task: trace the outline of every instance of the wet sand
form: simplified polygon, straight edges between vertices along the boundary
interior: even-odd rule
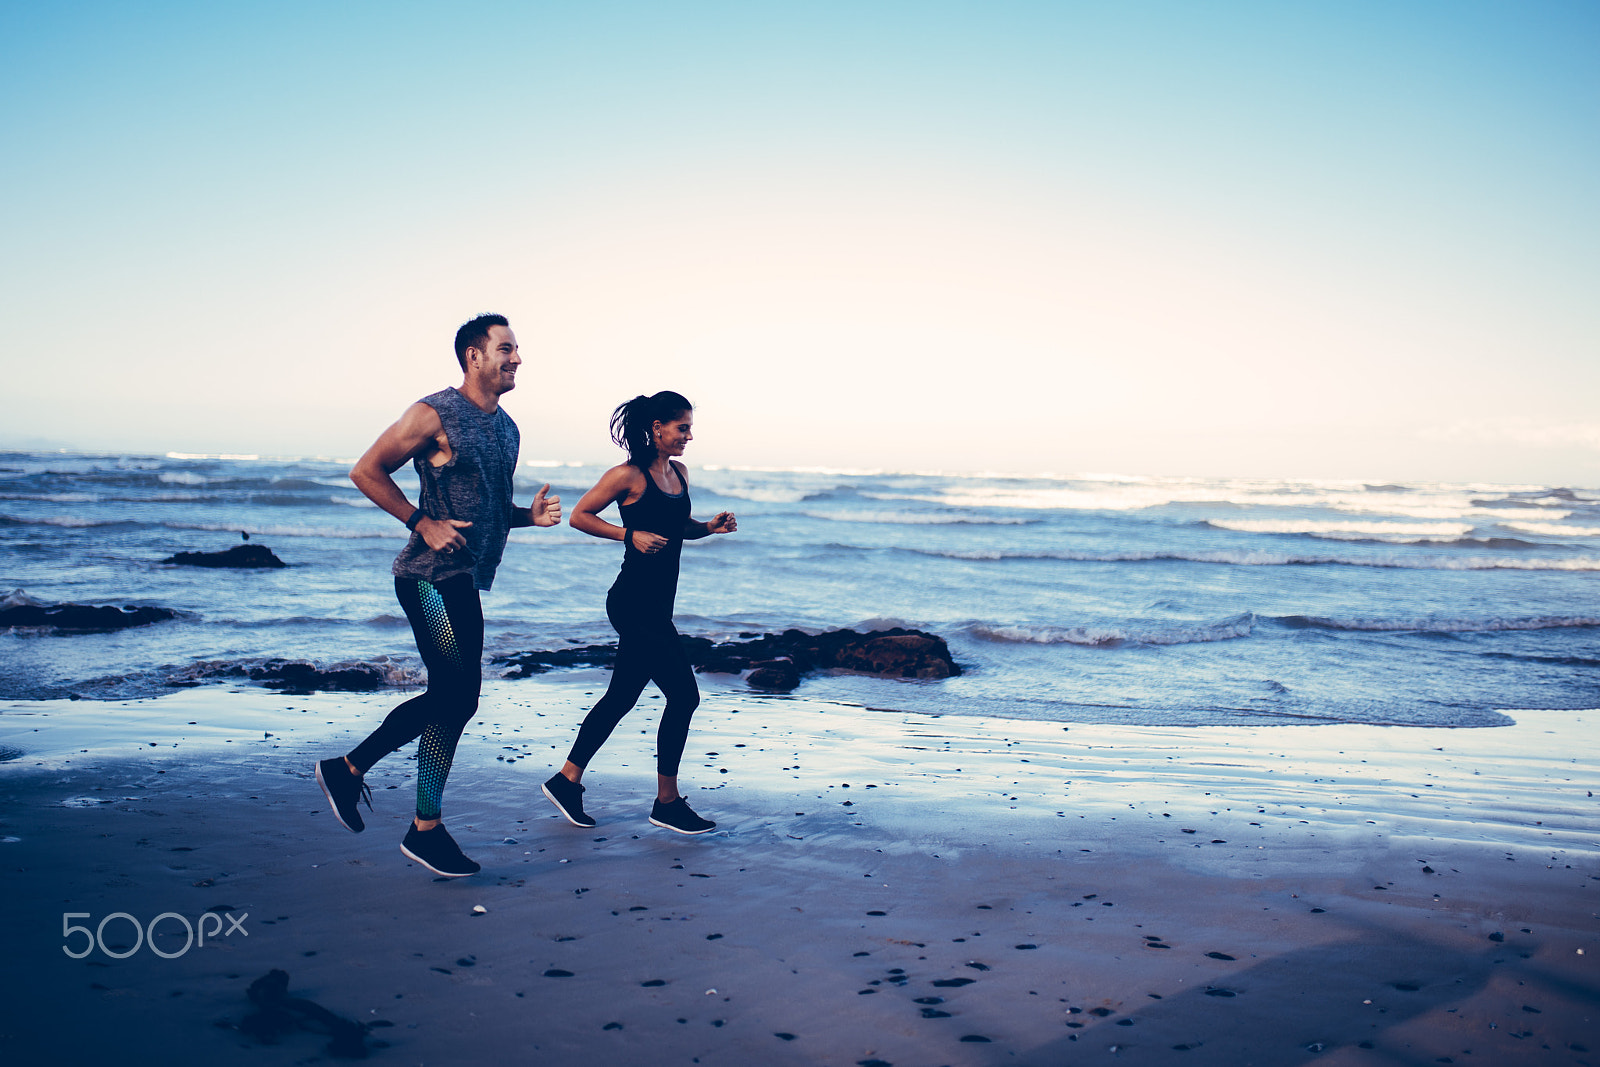
[[[297,1063],[337,1059],[303,1006],[281,1015],[296,1028],[261,1034],[247,990],[274,968],[288,974],[288,994],[368,1027],[359,1041],[378,1063],[514,1062],[907,1065],[1133,1063],[1298,1064],[1600,1064],[1600,742],[1594,712],[1510,712],[1518,725],[1501,729],[1415,730],[1361,726],[1218,728],[1063,725],[907,714],[709,686],[683,766],[685,794],[720,827],[694,839],[651,827],[653,700],[627,720],[590,770],[586,803],[601,824],[592,831],[562,822],[539,793],[604,674],[493,684],[457,756],[444,811],[453,834],[485,866],[478,877],[443,881],[406,860],[397,849],[414,800],[413,762],[392,755],[370,774],[376,809],[353,836],[326,809],[310,772],[316,758],[346,750],[394,701],[394,696],[285,696],[260,690],[190,689],[156,701],[0,706],[0,743],[25,753],[0,765],[0,877],[9,908],[0,1055],[7,1063]],[[137,944],[129,920],[111,919],[86,957],[80,926],[125,912],[145,925],[163,912],[196,920],[209,911],[207,944],[186,950],[184,925],[175,917],[158,924],[155,945]]]

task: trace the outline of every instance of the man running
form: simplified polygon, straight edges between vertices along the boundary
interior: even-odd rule
[[[340,823],[355,833],[365,829],[357,801],[372,802],[363,774],[386,755],[419,737],[416,816],[400,848],[405,855],[443,877],[477,874],[481,866],[464,855],[441,822],[441,797],[459,739],[479,700],[484,626],[479,591],[489,591],[511,527],[553,527],[561,521],[560,499],[541,487],[529,508],[517,508],[511,499],[520,438],[516,425],[498,402],[512,388],[521,361],[515,336],[504,316],[485,314],[464,324],[455,335],[455,353],[464,375],[462,386],[435,393],[414,404],[369,448],[351,471],[351,480],[373,502],[413,532],[392,567],[397,596],[411,624],[429,678],[426,691],[394,708],[376,730],[347,755],[319,761],[315,776]],[[419,506],[413,507],[391,475],[412,460],[421,483]]]

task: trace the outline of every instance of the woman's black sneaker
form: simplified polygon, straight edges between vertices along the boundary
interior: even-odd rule
[[[481,869],[480,865],[465,856],[445,829],[442,823],[427,831],[419,830],[413,822],[400,848],[406,856],[442,877],[463,877],[478,873]]]
[[[315,765],[315,777],[339,822],[353,832],[363,832],[364,822],[359,812],[358,805],[363,800],[372,811],[370,788],[366,784],[363,776],[352,773],[343,756],[321,761]]]
[[[571,824],[583,828],[594,828],[597,822],[583,811],[582,798],[585,788],[580,784],[574,783],[558,772],[542,785],[542,792]]]
[[[685,798],[680,797],[669,803],[664,803],[659,800],[655,801],[649,821],[656,826],[673,830],[680,833],[692,835],[705,833],[715,828],[716,823],[699,816],[690,809]]]

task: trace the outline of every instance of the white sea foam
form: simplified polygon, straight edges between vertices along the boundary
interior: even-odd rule
[[[1590,526],[1574,526],[1553,522],[1519,522],[1502,522],[1506,528],[1538,535],[1583,538],[1600,537],[1600,527]]]

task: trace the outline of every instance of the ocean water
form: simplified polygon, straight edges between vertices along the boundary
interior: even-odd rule
[[[838,675],[807,678],[800,693],[878,708],[1061,721],[1190,725],[1352,722],[1444,727],[1497,726],[1512,721],[1504,710],[1600,707],[1600,490],[1534,485],[1363,483],[690,467],[696,516],[734,510],[740,533],[687,544],[676,616],[681,631],[720,639],[790,628],[916,626],[944,636],[965,673],[953,680],[912,682]],[[405,529],[366,502],[347,480],[348,460],[0,453],[0,596],[57,602],[161,605],[184,612],[178,620],[106,635],[0,630],[0,699],[123,699],[160,693],[224,667],[286,658],[319,664],[379,663],[397,684],[416,683],[420,665],[388,574]],[[602,604],[619,562],[619,546],[561,528],[514,531],[493,591],[485,596],[487,660],[497,654],[613,640]],[[275,571],[198,570],[159,562],[177,551],[227,549],[244,532],[290,565]],[[572,464],[527,464],[518,470],[520,500],[548,480],[570,508],[604,468]],[[703,676],[703,686],[741,686],[737,677]]]

